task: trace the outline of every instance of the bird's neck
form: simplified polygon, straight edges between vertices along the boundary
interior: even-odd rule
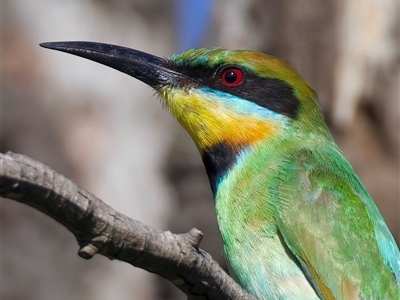
[[[208,147],[204,148],[201,152],[202,158],[210,183],[214,197],[216,194],[217,188],[220,181],[221,181],[228,171],[235,164],[240,153],[243,147],[239,145],[232,145],[226,142],[220,142]]]
[[[160,91],[160,95],[165,101],[168,110],[175,116],[177,120],[187,131],[196,145],[201,155],[208,174],[214,195],[218,184],[229,168],[231,168],[244,149],[250,146],[274,137],[278,135],[286,125],[288,118],[272,112],[263,111],[262,114],[246,101],[236,98],[232,99],[226,94],[215,93],[208,90],[189,90],[168,89]],[[250,110],[250,106],[254,111],[247,113],[246,109]],[[235,103],[238,105],[231,105]]]

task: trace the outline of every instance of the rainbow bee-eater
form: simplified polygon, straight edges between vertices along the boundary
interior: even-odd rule
[[[316,93],[304,78],[286,62],[269,55],[253,51],[219,49],[192,49],[165,59],[125,47],[89,42],[59,42],[42,44],[43,47],[71,53],[106,65],[133,76],[155,89],[167,108],[190,135],[201,154],[215,200],[215,208],[226,260],[230,273],[243,288],[259,299],[292,299],[296,300],[329,299],[400,299],[400,256],[399,249],[374,202],[334,141],[324,121]]]

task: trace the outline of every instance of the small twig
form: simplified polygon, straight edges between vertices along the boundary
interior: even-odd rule
[[[95,196],[81,188],[71,181],[41,163],[23,155],[8,152],[0,155],[0,196],[24,203],[41,211],[54,219],[64,226],[74,234],[80,246],[79,255],[88,260],[97,253],[101,254],[111,259],[117,259],[167,278],[191,299],[255,299],[248,294],[230,277],[224,272],[208,253],[198,248],[203,234],[195,228],[184,234],[174,234],[149,227],[118,212]]]

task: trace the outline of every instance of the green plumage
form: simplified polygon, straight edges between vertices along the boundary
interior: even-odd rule
[[[241,146],[228,170],[220,172],[214,192],[218,222],[223,240],[225,254],[232,275],[249,291],[260,299],[400,299],[400,256],[398,248],[375,204],[360,182],[357,176],[332,139],[317,102],[317,95],[309,86],[306,80],[286,63],[260,53],[219,49],[199,49],[186,52],[171,58],[180,66],[196,69],[218,65],[239,67],[248,74],[248,82],[241,83],[241,89],[256,88],[261,98],[268,93],[269,85],[255,87],[251,82],[256,74],[261,78],[279,79],[290,87],[299,104],[295,117],[288,118],[276,111],[272,114],[268,106],[255,108],[244,105],[241,100],[246,100],[246,94],[239,99],[233,98],[229,90],[215,98],[215,91],[205,92],[202,96],[205,102],[214,97],[212,101],[222,107],[230,107],[233,115],[252,116],[256,119],[281,126],[278,132]],[[236,130],[257,130],[232,122]],[[209,125],[208,131],[212,132],[221,124],[216,123]],[[224,141],[229,145],[234,145],[234,141]],[[195,140],[200,134],[191,133]],[[220,114],[220,110],[213,110],[213,114]],[[183,127],[190,128],[191,121]]]
[[[216,196],[216,210],[223,239],[226,256],[232,270],[239,282],[260,299],[303,299],[313,299],[312,293],[304,288],[309,280],[320,297],[326,299],[318,284],[313,274],[314,271],[336,299],[351,299],[359,295],[359,299],[399,299],[399,284],[394,276],[394,271],[399,277],[399,270],[395,271],[390,266],[390,259],[395,269],[399,258],[398,250],[379,212],[352,169],[333,142],[323,138],[304,136],[302,140],[286,140],[284,136],[280,136],[279,140],[259,145],[243,154],[237,165],[230,170],[219,186]],[[379,248],[378,241],[380,234],[386,239],[384,247],[392,247],[388,257],[381,255],[387,250]],[[301,274],[295,271],[302,269]]]

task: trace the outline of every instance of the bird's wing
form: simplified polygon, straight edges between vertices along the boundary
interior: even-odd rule
[[[277,220],[279,229],[288,247],[298,259],[304,271],[320,295],[325,299],[399,299],[400,257],[398,248],[375,204],[362,185],[349,164],[336,148],[326,153],[322,150],[297,150],[280,170],[280,180],[272,190],[279,197],[281,207]]]

